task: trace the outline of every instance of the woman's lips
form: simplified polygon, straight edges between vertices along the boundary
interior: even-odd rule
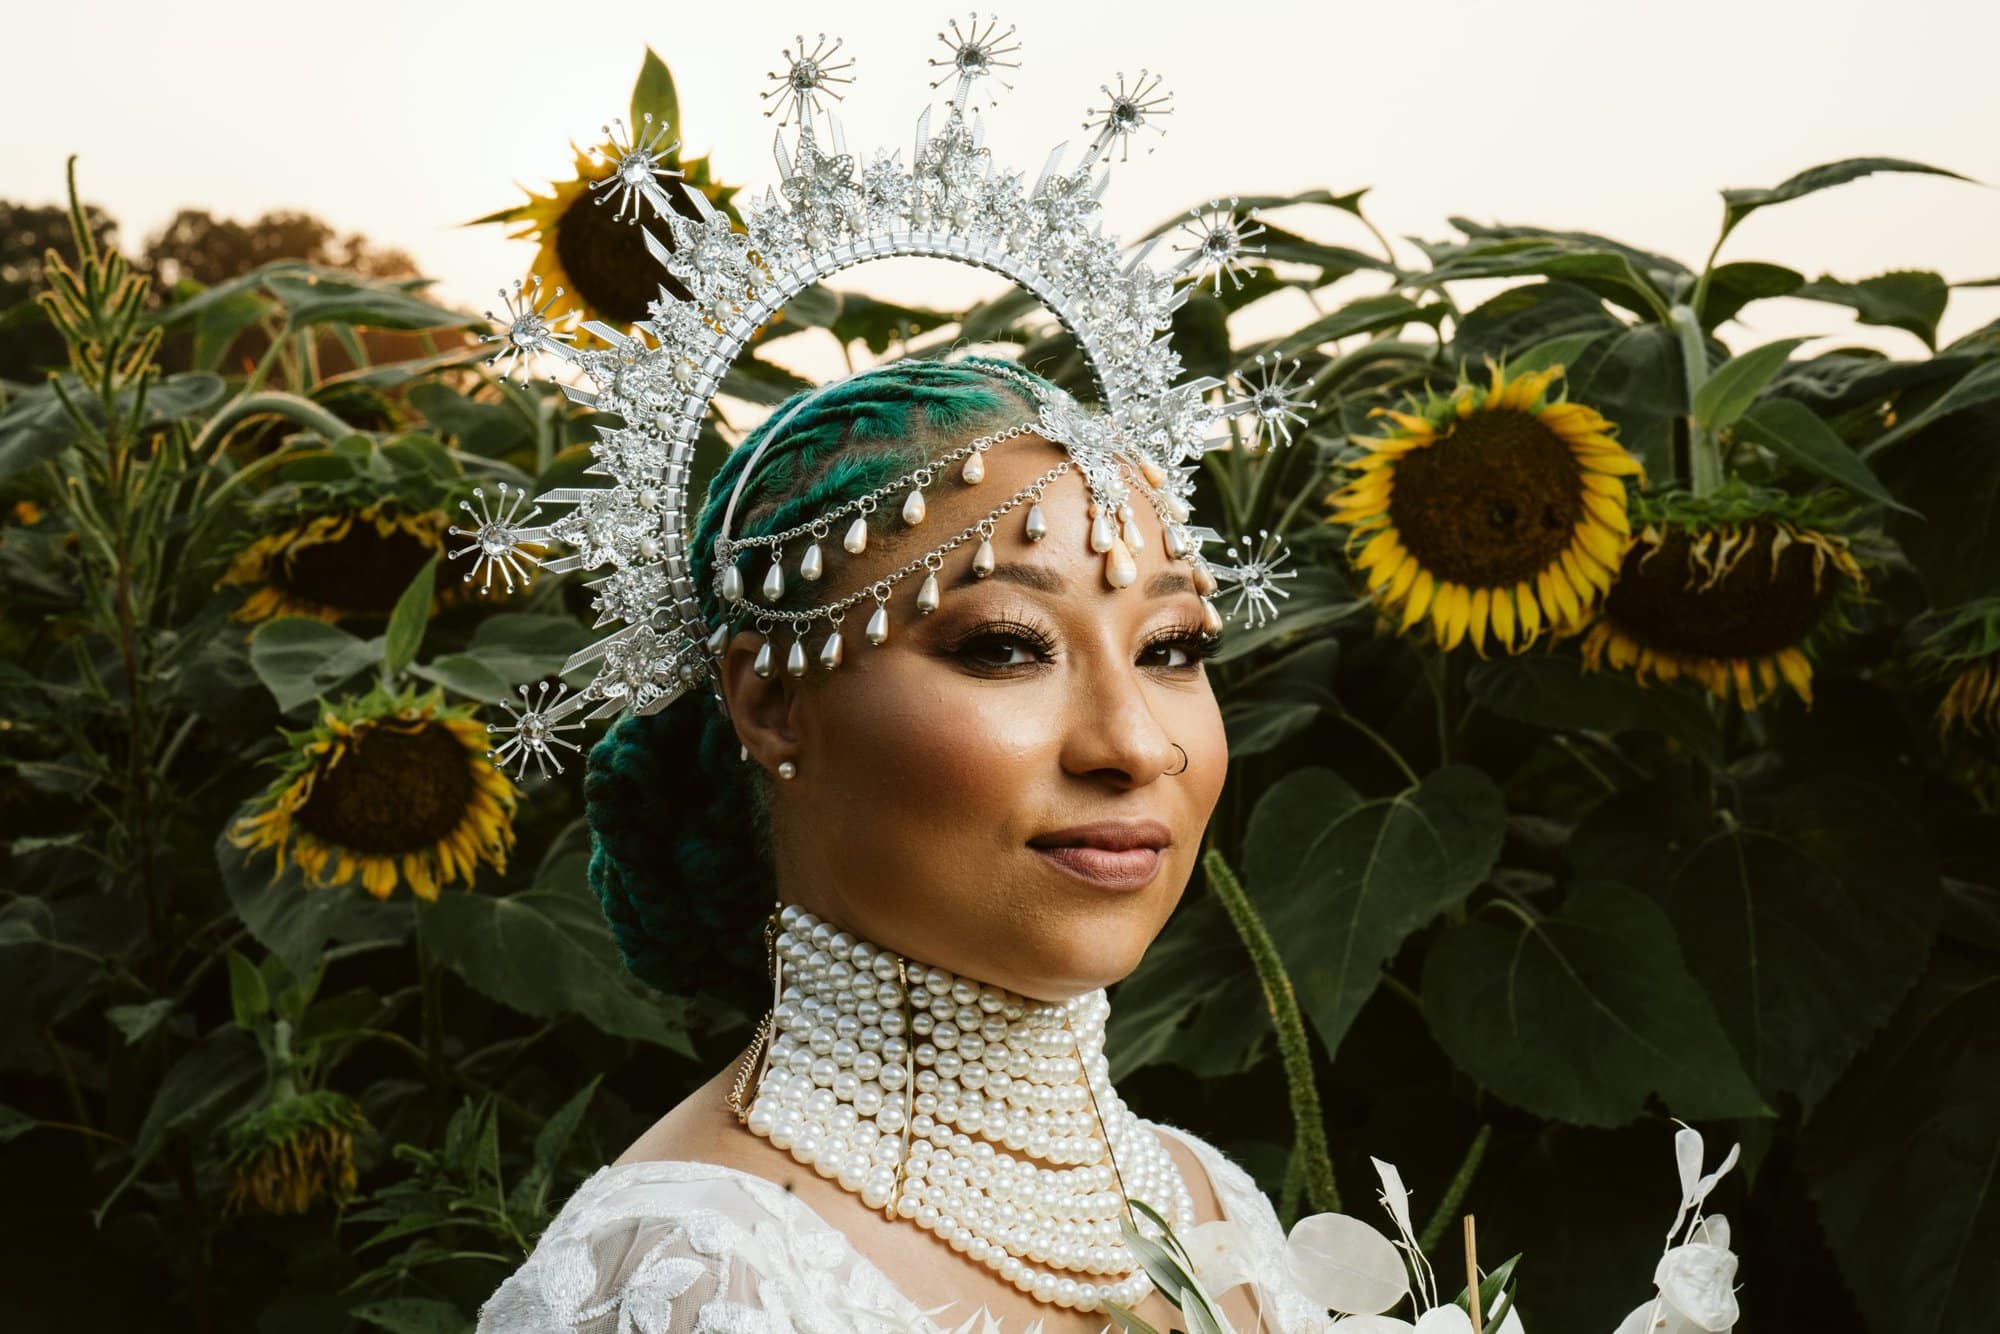
[[[1161,859],[1161,849],[1148,847],[1114,850],[1093,846],[1076,846],[1034,847],[1034,852],[1062,870],[1097,887],[1120,890],[1137,890],[1150,883],[1157,874]]]

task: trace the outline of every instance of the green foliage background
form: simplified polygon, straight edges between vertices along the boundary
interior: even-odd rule
[[[2000,1306],[2000,832],[1993,753],[1947,752],[1930,723],[1941,685],[1915,654],[1934,621],[2000,595],[2000,326],[1935,346],[1950,286],[1932,272],[1838,280],[1720,253],[1743,216],[1870,173],[1934,169],[1876,158],[1816,167],[1770,190],[1727,190],[1717,247],[1699,268],[1589,234],[1456,220],[1410,269],[1365,219],[1363,191],[1245,199],[1268,215],[1268,268],[1177,313],[1187,373],[1227,376],[1262,351],[1300,358],[1317,408],[1290,446],[1207,456],[1202,514],[1225,532],[1284,531],[1303,569],[1275,626],[1236,632],[1212,672],[1229,727],[1233,769],[1202,881],[1113,1007],[1116,1074],[1141,1112],[1203,1132],[1257,1172],[1288,1214],[1366,1193],[1368,1154],[1397,1162],[1436,1223],[1470,1209],[1495,1256],[1519,1252],[1523,1314],[1534,1331],[1605,1330],[1644,1295],[1670,1192],[1669,1116],[1746,1150],[1721,1199],[1744,1255],[1744,1329],[1907,1332],[1980,1328]],[[73,288],[55,374],[17,358],[0,393],[0,830],[0,1174],[5,1327],[458,1331],[571,1187],[734,1053],[752,1019],[704,995],[652,995],[624,977],[585,884],[578,767],[523,797],[511,867],[430,904],[270,879],[221,836],[316,704],[387,681],[488,703],[555,669],[584,636],[584,598],[557,580],[496,606],[419,595],[375,620],[232,622],[241,591],[215,587],[231,547],[306,509],[382,499],[449,509],[476,484],[542,489],[577,476],[595,420],[550,390],[501,383],[478,362],[477,321],[427,298],[422,282],[286,259],[156,293],[109,251],[75,243],[32,282]],[[1691,690],[1580,672],[1573,644],[1487,661],[1382,633],[1318,505],[1368,410],[1452,381],[1484,357],[1567,365],[1570,396],[1606,413],[1658,483],[1720,473],[1799,494],[1830,487],[1856,498],[1884,570],[1858,626],[1819,661],[1813,709],[1786,694],[1749,713]],[[354,1200],[282,1217],[226,1209],[229,1135],[285,1089],[337,1089],[363,1111]],[[1081,385],[1074,347],[1025,300],[944,312],[811,292],[769,337],[824,328],[858,356],[941,349],[962,336],[1013,344],[1032,367]],[[1731,321],[1757,300],[1797,296],[1915,336],[1927,355],[1740,348]],[[1274,340],[1242,339],[1233,317],[1287,287],[1314,293],[1324,314]],[[797,380],[760,356],[731,376],[732,410],[778,400]],[[45,329],[41,306],[0,313],[0,329]],[[1500,294],[1462,306],[1465,282],[1517,279]]]

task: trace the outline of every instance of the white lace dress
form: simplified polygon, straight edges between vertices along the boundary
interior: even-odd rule
[[[992,1329],[970,1310],[925,1311],[904,1296],[831,1225],[784,1187],[733,1168],[693,1162],[656,1161],[604,1167],[583,1183],[552,1222],[525,1263],[498,1288],[479,1313],[478,1334],[939,1334]],[[1286,1281],[1283,1263],[1284,1236],[1271,1205],[1244,1171],[1203,1140],[1150,1122],[1186,1143],[1205,1170],[1235,1239],[1229,1266],[1248,1277],[1267,1332],[1283,1334],[1325,1330],[1330,1321]]]

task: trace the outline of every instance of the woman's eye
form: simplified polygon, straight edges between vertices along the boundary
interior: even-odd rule
[[[1209,655],[1204,650],[1206,642],[1197,636],[1184,634],[1167,637],[1149,644],[1142,652],[1142,662],[1147,665],[1173,669],[1192,668]]]
[[[1038,661],[1040,651],[1037,645],[1016,634],[989,634],[978,636],[966,642],[959,651],[961,657],[977,666],[992,669],[1026,666]]]

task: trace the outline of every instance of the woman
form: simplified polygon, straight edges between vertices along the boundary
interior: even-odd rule
[[[482,1331],[948,1330],[983,1311],[1005,1329],[1103,1330],[1106,1300],[1126,1300],[1159,1329],[1178,1320],[1116,1236],[1129,1197],[1145,1201],[1188,1233],[1217,1218],[1237,1220],[1235,1263],[1255,1276],[1221,1298],[1237,1330],[1318,1328],[1322,1317],[1283,1282],[1276,1217],[1245,1174],[1200,1140],[1132,1117],[1109,1084],[1101,1054],[1105,988],[1133,971],[1187,885],[1227,767],[1226,735],[1202,666],[1218,627],[1184,563],[1165,554],[1157,515],[1135,506],[1137,578],[1107,584],[1083,475],[1068,470],[1035,494],[1046,536],[987,519],[988,543],[961,542],[933,566],[936,609],[901,615],[884,639],[825,674],[773,670],[767,633],[742,629],[726,642],[718,685],[725,704],[625,720],[593,751],[586,791],[595,844],[591,875],[628,962],[649,982],[676,991],[725,956],[773,1002],[758,926],[766,920],[779,994],[773,1030],[584,1184],[482,1314]],[[978,439],[985,477],[937,485],[916,511],[874,506],[860,550],[786,589],[774,606],[874,588],[942,533],[973,529],[999,497],[1032,488],[1064,451],[1030,429],[1044,382],[995,361],[895,363],[793,401],[722,464],[690,544],[706,611],[714,613],[714,539],[779,533]]]

